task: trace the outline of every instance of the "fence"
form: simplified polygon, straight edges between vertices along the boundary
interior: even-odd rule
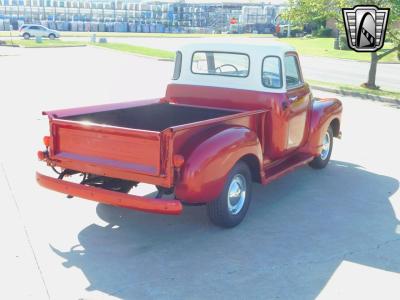
[[[22,0],[21,0],[0,0],[0,23],[0,30],[8,30],[8,22],[16,29],[24,23],[39,23],[51,28],[66,31],[94,31],[139,32],[206,32],[214,30],[229,30],[229,22],[231,18],[239,19],[239,26],[246,27],[262,24],[269,25],[276,15],[278,7],[273,5],[266,5],[262,4],[249,6],[244,4],[211,4],[181,3],[131,3],[127,1],[111,1],[107,2],[85,1]]]

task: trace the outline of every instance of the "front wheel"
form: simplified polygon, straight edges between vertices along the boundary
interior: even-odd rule
[[[333,145],[333,131],[331,127],[329,127],[325,134],[323,138],[322,145],[322,149],[320,155],[314,158],[309,164],[312,168],[316,169],[320,169],[325,168],[328,163],[329,162],[332,151]]]
[[[210,219],[217,226],[228,228],[238,225],[244,218],[247,212],[251,200],[252,186],[251,174],[247,165],[243,162],[238,162],[229,173],[222,192],[220,196],[215,200],[207,204],[207,212]]]
[[[48,38],[49,36],[49,39],[54,40],[56,38],[55,34],[49,34]]]

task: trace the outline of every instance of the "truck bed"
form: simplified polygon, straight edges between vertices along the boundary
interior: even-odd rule
[[[222,126],[244,126],[256,131],[260,130],[257,119],[265,117],[265,111],[247,111],[229,110],[155,102],[143,104],[129,103],[125,106],[116,105],[107,107],[89,107],[82,109],[72,109],[46,112],[50,119],[51,137],[49,157],[51,164],[66,169],[74,170],[79,172],[138,182],[143,182],[166,187],[172,187],[174,179],[173,157],[196,136],[200,137],[201,133]]]
[[[238,111],[214,109],[163,103],[158,103],[147,105],[113,110],[77,115],[60,118],[65,120],[120,127],[134,129],[153,131],[162,131],[170,127],[192,123],[234,114],[239,112]]]

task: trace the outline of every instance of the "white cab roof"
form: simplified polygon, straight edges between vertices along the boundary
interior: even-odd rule
[[[269,41],[269,39],[259,39],[255,38],[255,42],[241,41],[239,36],[236,41],[208,43],[196,42],[184,46],[179,49],[182,54],[182,62],[180,76],[177,80],[172,80],[171,83],[178,84],[199,85],[231,88],[251,90],[277,92],[286,92],[285,84],[279,89],[266,88],[262,83],[261,76],[263,59],[267,56],[276,56],[281,59],[282,65],[283,79],[285,75],[283,64],[283,58],[287,52],[296,52],[295,48],[287,44],[277,42]],[[207,51],[243,53],[249,56],[250,60],[250,66],[249,75],[245,77],[222,76],[214,75],[194,74],[191,70],[193,52],[194,53],[198,51]]]
[[[248,43],[247,41],[240,41],[240,38],[236,38],[239,40],[234,42],[230,41],[225,43],[219,42],[211,43],[207,43],[195,42],[190,44],[184,45],[181,49],[181,53],[192,53],[196,51],[214,51],[237,52],[244,53],[250,55],[261,55],[259,56],[274,55],[279,56],[287,52],[294,51],[296,49],[288,44],[270,41],[267,39],[263,39],[257,42]]]

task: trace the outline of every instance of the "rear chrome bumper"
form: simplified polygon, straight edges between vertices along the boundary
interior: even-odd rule
[[[150,198],[116,192],[90,186],[82,185],[50,177],[37,172],[36,175],[36,180],[40,186],[62,193],[106,204],[142,211],[146,212],[162,214],[177,215],[182,212],[182,203],[177,200],[166,200]]]

